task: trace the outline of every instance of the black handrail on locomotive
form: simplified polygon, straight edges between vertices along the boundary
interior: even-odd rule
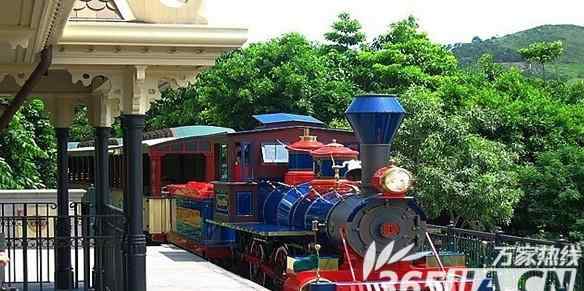
[[[348,168],[349,164],[349,161],[344,161],[341,165],[337,165],[334,158],[332,154],[331,153],[332,167],[333,171],[334,169],[336,183],[338,188],[339,185],[341,185],[340,180],[340,169],[347,168]],[[344,186],[348,186],[349,187],[358,194],[362,192],[361,191],[360,188],[348,183],[343,183]],[[330,189],[336,192],[335,193],[339,194],[340,198],[344,200],[344,197],[337,192],[336,189]]]

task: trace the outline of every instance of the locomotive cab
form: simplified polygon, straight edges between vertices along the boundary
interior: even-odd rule
[[[295,185],[310,181],[314,179],[313,165],[314,161],[310,153],[314,150],[318,149],[325,145],[317,141],[317,137],[310,134],[309,128],[305,128],[303,136],[299,136],[300,139],[287,147],[289,153],[288,170],[284,176],[284,183],[291,185]]]
[[[313,164],[313,169],[315,177],[310,183],[313,188],[320,193],[326,193],[333,190],[341,194],[352,190],[352,185],[356,185],[356,182],[345,179],[347,172],[349,163],[357,160],[359,154],[358,152],[339,143],[334,140],[332,142],[322,147],[311,152],[314,161]]]

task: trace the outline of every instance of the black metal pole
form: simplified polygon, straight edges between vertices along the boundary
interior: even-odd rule
[[[110,193],[109,174],[109,165],[108,144],[110,131],[110,127],[95,127],[95,198],[93,202],[95,206],[96,222],[95,234],[97,238],[95,244],[96,246],[94,254],[95,258],[94,273],[94,287],[96,291],[103,291],[103,278],[104,272],[103,267],[103,257],[104,253],[103,248],[105,242],[103,241],[104,231],[103,226],[106,212],[105,210],[106,200]]]
[[[128,186],[128,143],[129,137],[128,130],[126,130],[126,116],[121,114],[120,118],[122,130],[123,141],[122,150],[123,148],[122,163],[122,172],[121,170],[122,179],[121,179],[123,188],[122,207],[126,218],[128,217],[128,208],[127,208],[129,199],[128,196],[129,191]],[[121,250],[123,258],[123,263],[122,267],[123,273],[123,277],[122,275],[124,289],[128,291],[128,270],[127,263],[128,245],[127,234],[129,233],[128,224],[128,220],[126,219],[125,228],[125,234],[123,238],[122,246]]]
[[[122,171],[123,175],[122,179],[123,189],[123,209],[124,213],[128,213],[128,207],[127,209],[129,199],[128,196],[129,191],[128,186],[129,181],[128,174],[128,164],[129,166],[128,157],[128,140],[130,139],[128,130],[126,130],[126,115],[123,115],[120,117],[121,121],[122,131],[123,143],[122,148],[123,152],[122,161]]]
[[[124,204],[128,221],[127,226],[127,258],[126,262],[127,278],[127,290],[135,290],[146,291],[146,238],[143,231],[143,156],[142,143],[144,127],[144,115],[124,115],[123,122],[123,129],[125,133],[124,143],[126,152],[124,153],[126,157],[126,182],[127,184]]]
[[[71,225],[69,219],[68,163],[67,147],[69,132],[69,128],[55,128],[57,139],[57,216],[56,235],[57,237],[55,249],[55,285],[56,289],[67,290],[72,287],[73,280],[73,276],[71,264]]]

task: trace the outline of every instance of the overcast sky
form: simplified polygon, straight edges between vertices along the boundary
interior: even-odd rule
[[[210,25],[225,26],[246,26],[249,30],[249,41],[253,42],[270,38],[286,32],[295,31],[300,32],[314,40],[322,40],[322,34],[326,32],[337,14],[342,11],[348,11],[361,22],[369,39],[386,30],[387,26],[391,23],[411,15],[417,17],[423,30],[427,32],[432,40],[442,43],[468,42],[476,35],[485,38],[507,34],[544,24],[573,24],[584,25],[584,0],[292,0],[207,0],[207,13]]]

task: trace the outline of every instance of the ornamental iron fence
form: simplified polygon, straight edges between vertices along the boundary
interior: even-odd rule
[[[429,225],[428,230],[433,242],[438,250],[464,254],[466,267],[475,268],[489,267],[497,264],[496,260],[500,253],[501,248],[509,247],[508,249],[513,253],[509,254],[514,257],[525,247],[547,248],[552,247],[556,247],[560,249],[570,245],[567,240],[561,239],[556,241],[537,239],[508,235],[501,232],[492,233],[465,229],[448,226]],[[580,257],[576,268],[575,291],[584,291],[584,258]],[[505,267],[522,267],[515,265],[516,261],[511,261],[511,265]]]
[[[62,217],[57,215],[57,204],[50,202],[34,203],[0,203],[0,250],[8,260],[0,276],[3,280],[2,287],[7,289],[30,290],[54,290],[56,249],[64,246],[71,250],[71,265],[73,274],[72,285],[74,289],[83,290],[97,289],[98,285],[105,286],[111,285],[124,286],[114,279],[108,282],[105,273],[104,266],[112,267],[117,265],[107,265],[106,262],[120,260],[123,238],[123,230],[118,227],[124,225],[124,216],[113,212],[106,215],[90,215],[90,204],[83,202],[74,202],[69,205],[69,215]],[[71,231],[71,237],[57,237],[57,227],[64,223],[69,224]],[[110,290],[123,290],[123,288],[110,288]],[[119,258],[108,258],[113,255]]]

